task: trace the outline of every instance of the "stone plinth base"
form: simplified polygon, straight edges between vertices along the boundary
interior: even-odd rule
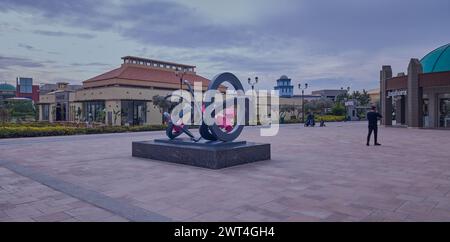
[[[132,156],[170,162],[207,168],[214,169],[218,169],[253,162],[265,160],[269,160],[271,156],[270,148],[270,144],[253,143],[244,141],[224,142],[201,141],[196,143],[188,139],[177,139],[173,140],[157,139],[153,141],[141,141],[132,143]]]

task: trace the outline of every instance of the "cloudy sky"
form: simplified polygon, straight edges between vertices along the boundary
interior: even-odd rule
[[[237,74],[243,82],[250,76],[258,76],[261,81],[257,88],[271,88],[278,77],[284,74],[292,78],[295,84],[308,82],[311,90],[325,88],[337,88],[349,86],[353,89],[369,89],[377,87],[380,65],[391,64],[395,73],[405,71],[410,57],[420,58],[436,47],[450,42],[450,1],[446,0],[281,0],[158,0],[152,1],[92,0],[0,0],[0,81],[14,82],[15,76],[32,76],[37,83],[53,83],[61,80],[77,83],[121,65],[121,56],[132,55],[196,65],[198,74],[210,78],[224,70]]]

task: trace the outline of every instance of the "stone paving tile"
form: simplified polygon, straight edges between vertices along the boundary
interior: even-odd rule
[[[427,201],[414,202],[412,201],[407,201],[401,206],[397,209],[395,210],[398,212],[407,213],[411,212],[415,213],[419,212],[428,213],[437,205],[437,202]]]
[[[200,214],[190,211],[190,210],[177,207],[170,207],[170,208],[163,210],[160,211],[160,214],[164,216],[166,216],[178,221],[188,221],[193,218],[199,215]]]
[[[309,216],[302,214],[296,214],[289,217],[284,221],[289,222],[301,222],[306,221],[313,222],[317,222],[321,221],[321,219],[316,217]]]
[[[243,212],[238,214],[239,215],[233,216],[233,220],[236,221],[242,222],[259,221],[263,221],[268,218],[264,215],[254,211],[247,211]]]
[[[17,139],[0,140],[1,160],[16,162],[63,181],[97,192],[126,203],[166,216],[177,221],[193,220],[198,221],[420,221],[450,221],[450,170],[448,142],[448,131],[436,130],[379,128],[381,147],[365,147],[366,123],[348,122],[344,123],[331,123],[325,128],[305,128],[300,125],[281,125],[279,136],[271,137],[260,137],[258,128],[252,127],[245,128],[241,139],[272,143],[272,160],[239,166],[216,171],[131,157],[131,142],[163,137],[165,132],[159,132]],[[0,166],[0,221],[37,220],[54,216],[55,220],[70,221],[119,221],[125,219],[91,205],[16,174]],[[62,219],[66,213],[72,218]]]
[[[369,207],[363,207],[353,204],[347,205],[336,204],[329,206],[327,209],[335,213],[344,214],[354,218],[359,218],[361,219],[366,217],[373,213],[374,209],[373,209]]]
[[[191,221],[195,221],[200,222],[200,221],[207,222],[212,222],[216,221],[223,222],[232,222],[234,221],[233,216],[236,216],[237,214],[232,212],[228,210],[220,209],[218,209],[213,211],[204,213],[200,215],[196,216],[191,219]]]
[[[14,208],[3,210],[3,211],[7,216],[12,218],[29,217],[35,217],[43,215],[43,213],[37,209],[32,207],[25,204],[20,205],[14,207]]]
[[[68,210],[64,212],[75,218],[82,221],[97,221],[105,219],[109,217],[114,216],[112,213],[96,207],[90,206],[86,206],[84,207],[76,208],[69,210]]]
[[[361,221],[370,222],[394,222],[405,221],[408,215],[407,213],[389,211],[387,210],[375,210],[369,215],[361,220]]]
[[[347,214],[337,212],[333,212],[332,214],[322,219],[321,221],[328,222],[342,222],[347,221],[352,217]]]
[[[99,222],[128,222],[130,221],[122,217],[115,215],[111,216],[102,218],[99,218],[92,221]]]
[[[23,222],[32,222],[36,221],[41,222],[78,221],[94,221],[98,220],[113,221],[128,221],[102,209],[94,207],[87,203],[71,197],[27,178],[14,173],[4,168],[0,167],[0,171],[2,175],[6,175],[11,180],[0,179],[0,191],[2,195],[0,197],[3,202],[0,203],[0,221]],[[84,213],[77,211],[80,207],[85,209]],[[5,188],[10,192],[5,193]],[[93,213],[89,215],[85,213]]]
[[[33,220],[40,222],[58,222],[73,218],[73,217],[66,213],[62,212],[55,212],[57,213],[48,214],[36,217],[33,217]]]

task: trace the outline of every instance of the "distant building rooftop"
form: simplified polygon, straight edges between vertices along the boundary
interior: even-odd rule
[[[369,94],[378,94],[379,96],[380,92],[380,89],[378,88],[374,89],[371,89],[366,92]]]
[[[16,91],[16,87],[15,87],[12,85],[5,82],[3,83],[1,83],[0,86],[0,91]]]
[[[450,71],[450,44],[446,44],[432,51],[422,58],[420,62],[421,62],[423,69],[423,73],[428,73]]]
[[[121,58],[124,62],[124,64],[134,64],[148,66],[163,68],[165,68],[173,70],[177,70],[184,71],[182,70],[194,72],[196,67],[196,66],[177,63],[158,60],[132,56],[126,56]]]
[[[33,101],[32,99],[23,97],[11,97],[13,98],[8,98],[5,100],[20,101]]]
[[[209,84],[209,80],[195,73],[195,66],[176,63],[143,58],[130,56],[121,57],[124,62],[120,67],[94,77],[83,82],[83,87],[85,88],[120,85],[125,86],[132,86],[170,88],[177,88],[179,85],[181,77],[177,71],[183,72],[183,79],[192,82],[201,82],[203,86],[207,86]]]
[[[59,89],[63,89],[66,91],[75,91],[83,88],[83,86],[81,85],[76,85],[59,82],[60,83],[52,84],[44,84],[40,85],[40,93],[41,95],[51,93],[49,92],[53,92]],[[66,84],[62,88],[61,84]]]

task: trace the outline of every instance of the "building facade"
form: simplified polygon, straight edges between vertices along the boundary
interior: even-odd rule
[[[33,85],[33,78],[25,77],[17,77],[16,80],[16,97],[23,98],[27,98],[32,100],[35,102],[39,102],[39,85]]]
[[[375,105],[379,104],[380,100],[380,89],[378,88],[374,89],[372,89],[367,92],[368,93],[371,105]]]
[[[47,84],[49,83],[43,84],[41,84],[39,88],[39,94],[42,95],[48,94],[48,93],[59,90],[61,88],[61,84],[62,85],[66,86],[63,88],[70,91],[75,91],[80,89],[84,86],[80,85],[75,85],[62,82],[54,84]]]
[[[341,89],[323,89],[325,90],[320,90],[312,91],[312,95],[319,96],[322,98],[325,98],[330,99],[334,101],[336,101],[336,98],[340,95],[345,95],[347,92],[347,90]]]
[[[8,84],[5,82],[0,84],[0,101],[6,99],[15,97],[16,93],[16,88],[12,85]]]
[[[130,56],[122,57],[123,64],[118,68],[84,81],[81,89],[71,90],[65,86],[56,91],[41,95],[39,103],[40,107],[40,120],[51,121],[82,121],[97,122],[115,126],[126,125],[162,124],[162,115],[159,109],[152,102],[154,95],[165,96],[180,88],[180,80],[187,80],[192,83],[200,82],[205,90],[210,81],[196,74],[194,66]],[[186,85],[182,85],[182,89],[187,89]]]
[[[388,126],[393,125],[393,120],[395,120],[395,124],[418,128],[441,128],[450,129],[450,43],[436,49],[424,56],[421,60],[414,58],[410,60],[408,67],[407,74],[401,73],[394,77],[391,66],[387,65],[382,66],[380,73],[380,91],[381,111],[383,116],[382,123]]]
[[[286,76],[287,75],[283,75],[277,80],[277,84],[274,88],[274,90],[278,91],[280,97],[285,97],[289,98],[293,96],[293,86],[291,83],[291,79]]]

